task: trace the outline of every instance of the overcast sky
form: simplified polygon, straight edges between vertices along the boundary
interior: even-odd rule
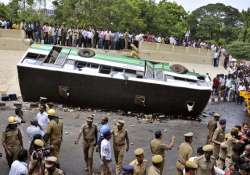
[[[174,1],[178,4],[182,5],[187,11],[192,11],[202,6],[212,3],[219,3],[217,2],[223,3],[227,5],[230,5],[234,7],[239,9],[240,11],[244,9],[250,8],[250,0],[171,0],[169,1]]]
[[[230,5],[241,10],[245,9],[250,8],[250,0],[168,0],[170,1],[174,1],[179,4],[183,6],[187,11],[192,11],[201,6],[206,5],[210,3],[215,3],[219,2],[223,3],[227,5]],[[0,0],[0,2],[8,3],[11,0]],[[51,3],[47,3],[47,5],[50,9],[51,6]],[[51,2],[53,0],[47,0]],[[157,0],[155,1],[159,1],[161,0]]]

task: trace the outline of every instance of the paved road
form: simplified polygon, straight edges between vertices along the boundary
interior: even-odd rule
[[[20,94],[19,90],[17,72],[17,68],[16,66],[18,62],[23,55],[25,51],[16,51],[4,50],[0,50],[0,97],[2,92],[10,92]]]
[[[125,156],[125,164],[134,159],[133,152],[136,147],[143,147],[145,150],[145,156],[149,161],[151,158],[149,143],[153,136],[154,131],[159,129],[166,132],[164,135],[164,139],[169,143],[172,135],[176,135],[177,143],[173,150],[167,152],[166,159],[167,157],[165,172],[164,174],[172,175],[175,171],[175,164],[178,145],[183,141],[183,134],[190,131],[194,131],[194,137],[193,142],[194,150],[205,143],[207,134],[206,123],[209,118],[202,118],[201,122],[196,121],[178,120],[167,120],[165,121],[146,124],[142,121],[128,116],[122,116],[117,113],[96,111],[96,115],[95,122],[98,123],[101,116],[108,115],[112,126],[117,118],[122,117],[125,119],[130,138],[131,143],[129,152]],[[81,147],[81,144],[75,146],[74,141],[85,117],[93,113],[88,111],[82,112],[63,112],[59,111],[60,116],[64,118],[64,138],[61,151],[61,158],[60,162],[62,167],[68,175],[82,175],[84,167],[83,158]],[[214,105],[209,104],[206,109],[207,112],[211,112],[215,111],[221,113],[223,118],[228,119],[228,125],[227,129],[229,129],[236,124],[239,124],[244,121],[250,119],[244,115],[243,107],[232,103],[225,103]],[[6,125],[6,119],[8,115],[13,114],[13,110],[0,110],[0,131],[3,131]],[[31,119],[33,119],[38,109],[25,111],[24,119],[28,122],[20,128],[24,131]],[[8,173],[7,163],[3,157],[0,161],[0,165],[1,175],[7,175]],[[97,154],[95,154],[95,161],[94,161],[96,172],[99,168],[100,162]],[[27,136],[24,133],[25,147],[28,148]],[[3,152],[1,145],[0,147],[0,152]]]
[[[151,156],[149,146],[149,142],[153,137],[153,132],[159,129],[168,131],[164,135],[164,139],[169,143],[172,135],[176,135],[177,139],[177,144],[173,149],[167,153],[167,157],[165,173],[169,175],[174,174],[177,148],[179,144],[183,141],[183,135],[185,132],[192,131],[195,133],[194,142],[194,150],[205,142],[207,133],[206,124],[207,119],[203,118],[201,122],[180,120],[168,120],[161,123],[145,124],[145,123],[134,118],[123,116],[126,121],[126,126],[129,132],[131,143],[133,143],[130,147],[130,151],[126,154],[125,159],[126,164],[133,159],[134,159],[133,152],[136,147],[144,147],[146,154],[146,159],[150,160]],[[84,165],[81,145],[74,145],[74,141],[82,123],[83,123],[85,117],[91,114],[93,112],[60,112],[60,116],[64,118],[65,125],[64,130],[65,131],[63,144],[61,151],[61,159],[60,159],[62,167],[68,175],[78,175],[83,174]],[[18,85],[18,81],[16,69],[16,64],[24,53],[24,51],[12,51],[0,50],[0,94],[3,92],[12,92],[20,94]],[[245,120],[244,113],[242,107],[232,104],[228,104],[212,105],[208,105],[207,110],[208,112],[214,111],[221,112],[226,119],[230,120],[229,125],[239,124]],[[182,63],[191,70],[195,69],[197,72],[204,73],[208,72],[213,76],[219,73],[224,73],[223,68],[214,68],[210,65],[192,64]],[[13,109],[11,110],[0,110],[0,129],[1,133],[5,129],[7,116],[14,113]],[[119,114],[117,113],[97,112],[95,122],[98,123],[101,116],[106,115],[110,117],[111,124],[113,125],[113,120],[119,118]],[[27,123],[22,126],[23,133],[24,132],[30,120],[32,120],[39,109],[34,110],[29,110],[24,112]],[[4,158],[0,158],[0,175],[8,175],[8,169],[7,164]],[[99,169],[100,162],[97,154],[95,154],[95,170]],[[28,142],[25,134],[24,133],[25,147],[28,148]],[[0,152],[3,152],[1,145],[0,147]]]

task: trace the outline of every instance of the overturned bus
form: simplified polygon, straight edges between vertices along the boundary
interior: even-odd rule
[[[49,101],[76,106],[87,107],[95,107],[111,109],[118,109],[145,112],[146,113],[161,113],[175,115],[192,116],[196,116],[201,113],[207,104],[211,93],[211,83],[208,77],[197,73],[188,71],[186,68],[180,65],[171,65],[166,63],[154,62],[142,59],[134,58],[128,56],[112,55],[107,53],[103,54],[99,54],[89,49],[81,49],[48,45],[33,44],[21,59],[17,66],[19,83],[23,101],[38,101],[40,97],[47,97]]]

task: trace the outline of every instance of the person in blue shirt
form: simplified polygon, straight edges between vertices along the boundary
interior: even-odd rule
[[[105,116],[101,118],[101,124],[98,131],[98,138],[96,150],[98,153],[100,149],[101,140],[102,141],[104,137],[104,132],[107,130],[111,130],[108,124],[108,117]]]
[[[119,175],[133,175],[134,174],[134,170],[133,166],[129,165],[124,165],[122,169],[122,170]]]

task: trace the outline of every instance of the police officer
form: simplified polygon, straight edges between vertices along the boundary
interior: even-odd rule
[[[47,128],[45,136],[44,135],[45,141],[47,141],[51,146],[51,156],[53,156],[57,157],[57,160],[59,157],[60,149],[62,141],[63,133],[63,123],[61,119],[56,115],[56,111],[53,109],[49,109],[48,112],[48,116],[50,120],[50,121]]]
[[[44,162],[45,156],[43,152],[44,146],[44,141],[40,139],[36,139],[35,141],[34,139],[34,150],[31,155],[30,157],[29,170],[29,175],[37,175],[44,174]]]
[[[164,158],[160,155],[156,155],[152,156],[152,164],[154,164],[149,167],[147,175],[160,175],[161,172],[160,171],[162,165],[163,159]]]
[[[212,140],[214,146],[213,155],[216,158],[214,159],[218,159],[219,156],[220,146],[221,143],[224,142],[225,136],[226,120],[225,119],[221,119],[219,122],[219,125],[215,131],[213,135]]]
[[[93,124],[93,116],[89,116],[87,119],[87,123],[82,125],[80,132],[76,141],[75,140],[75,144],[78,144],[81,137],[83,134],[83,150],[84,158],[86,165],[86,169],[84,170],[88,171],[89,174],[92,175],[93,171],[93,155],[94,149],[96,145],[97,141],[97,132],[98,134],[97,126]]]
[[[134,153],[136,157],[136,159],[131,162],[130,165],[133,166],[134,171],[133,175],[146,175],[146,168],[147,168],[146,164],[146,160],[144,160],[144,150],[141,148],[137,148],[134,152]]]
[[[56,168],[57,164],[57,158],[53,156],[50,156],[46,158],[45,161],[45,171],[44,175],[64,175],[64,172],[60,169]]]
[[[197,171],[197,175],[215,175],[214,167],[215,165],[215,158],[211,155],[213,155],[213,145],[209,144],[211,145],[207,145],[203,146],[204,155],[200,157],[200,158],[196,160],[196,162],[198,166]]]
[[[240,142],[239,137],[239,132],[237,128],[232,128],[230,134],[230,136],[225,143],[226,143],[227,149],[225,160],[225,166],[228,168],[232,165],[233,161],[232,163],[233,150],[234,146],[238,143]]]
[[[116,174],[119,174],[121,170],[122,166],[122,164],[124,156],[125,150],[128,151],[129,149],[129,139],[127,130],[124,127],[125,121],[120,119],[116,124],[116,127],[112,130],[113,140],[113,145],[114,153],[116,164]]]
[[[190,157],[191,157],[193,153],[193,149],[191,145],[192,143],[193,133],[191,132],[184,134],[185,142],[181,143],[179,147],[178,154],[178,158],[176,163],[177,175],[183,175],[183,170],[185,167],[186,161],[188,161]]]
[[[174,147],[175,141],[175,136],[172,136],[172,139],[170,144],[167,144],[163,142],[162,135],[161,131],[156,131],[155,133],[155,137],[151,142],[150,144],[152,155],[161,155],[163,159],[160,170],[160,174],[162,174],[164,168],[165,156],[165,152],[166,150],[170,150]]]
[[[221,114],[215,113],[214,112],[213,116],[208,122],[207,129],[208,127],[208,134],[207,143],[209,143],[213,140],[212,139],[213,134],[217,127],[217,122],[219,121],[220,115]]]
[[[217,167],[223,170],[224,170],[226,157],[227,157],[227,150],[228,146],[227,146],[226,142],[222,142],[220,146],[219,159],[218,157],[217,163]]]
[[[191,160],[187,161],[186,160],[185,167],[185,175],[196,175],[196,171],[198,167],[197,163],[194,161],[189,161]]]
[[[14,116],[10,116],[9,118],[8,116],[8,124],[5,131],[3,132],[2,137],[2,143],[4,150],[5,148],[6,157],[9,167],[10,167],[13,161],[17,160],[19,152],[22,150],[23,146],[22,136],[21,132],[17,127],[17,122],[15,117]]]

